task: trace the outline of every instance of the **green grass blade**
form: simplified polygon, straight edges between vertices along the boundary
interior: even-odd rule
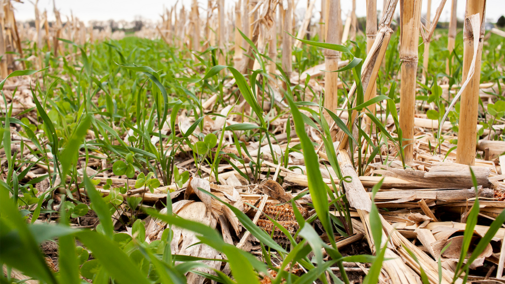
[[[19,212],[13,201],[9,196],[9,190],[0,185],[0,228],[1,226],[0,235],[0,262],[21,271],[26,275],[39,279],[47,283],[57,283],[56,278],[48,267],[41,253],[40,248],[35,239],[27,224]]]
[[[123,250],[121,250],[115,242],[105,236],[93,231],[82,231],[77,234],[78,239],[90,250],[91,250],[94,258],[98,259],[102,266],[107,272],[110,275],[119,282],[124,283],[143,283],[147,284],[151,283],[141,271],[137,267],[134,263]]]
[[[235,79],[240,91],[244,98],[251,107],[253,111],[254,111],[261,123],[262,127],[266,127],[265,122],[263,116],[263,110],[258,103],[250,88],[250,87],[247,83],[245,78],[239,71],[232,67],[228,67],[228,68],[233,75]]]
[[[85,171],[83,177],[87,194],[91,201],[92,210],[93,209],[97,215],[100,221],[106,236],[110,239],[113,239],[113,228],[112,217],[109,209],[107,205],[100,195],[91,181],[88,177]]]
[[[63,181],[70,170],[71,166],[77,162],[79,149],[84,140],[88,130],[91,125],[92,121],[92,115],[86,115],[81,121],[72,135],[68,141],[66,146],[61,153],[60,161],[62,168],[62,176],[61,178]]]
[[[473,185],[476,192],[476,198],[470,212],[469,212],[466,223],[466,226],[463,237],[463,242],[461,246],[461,253],[455,270],[454,281],[466,270],[460,268],[462,268],[466,258],[474,233],[474,229],[477,223],[480,208],[477,190],[478,186],[474,173],[471,167],[469,167],[472,178]]]
[[[58,238],[59,248],[58,246],[59,258],[58,260],[59,268],[60,283],[79,283],[80,279],[79,274],[79,265],[76,252],[75,237],[72,235],[68,235],[66,236],[61,236]],[[66,210],[65,206],[61,206],[60,211],[60,224],[64,226],[69,226],[69,217]],[[62,203],[65,202],[63,198]]]

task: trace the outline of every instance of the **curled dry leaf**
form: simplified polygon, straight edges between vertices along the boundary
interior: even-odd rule
[[[219,252],[204,244],[194,245],[200,241],[193,232],[175,227],[173,229],[173,238],[171,244],[171,249],[173,254],[179,254],[197,257],[215,259],[223,259]],[[217,221],[211,212],[203,202],[194,202],[188,204],[181,209],[178,213],[179,217],[198,222],[214,228],[216,227]],[[190,273],[187,277],[188,283],[204,283],[205,278],[196,274]],[[214,269],[220,269],[221,263],[217,261],[203,261],[203,263]],[[197,268],[197,270],[208,273],[215,274],[215,273],[212,269],[204,268]]]
[[[260,187],[264,194],[266,194],[272,198],[281,202],[289,202],[293,197],[290,193],[286,193],[284,189],[280,184],[273,180],[268,180],[261,184]]]

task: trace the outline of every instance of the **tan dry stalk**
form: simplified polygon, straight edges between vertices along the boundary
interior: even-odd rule
[[[418,52],[420,20],[422,4],[422,0],[400,0],[400,8],[401,12],[400,25],[401,29],[400,38],[400,59],[402,63],[401,67],[400,116],[400,128],[402,132],[404,141],[401,143],[404,148],[404,153],[405,163],[410,165],[413,161],[414,137],[414,122],[415,104],[416,80],[418,61]]]
[[[175,27],[173,23],[173,18],[174,20],[176,19],[175,10],[175,6],[170,9],[170,12],[167,11],[167,15],[168,21],[167,19],[166,27],[168,31],[169,35],[169,37],[168,39],[171,44],[174,44],[175,40]]]
[[[393,31],[390,27],[392,20],[398,1],[399,0],[390,0],[381,20],[378,33],[377,33],[375,41],[368,53],[368,56],[363,64],[361,76],[363,88],[365,90],[364,95],[364,101],[370,100],[372,95],[373,85],[370,85],[369,82],[375,82],[377,77],[378,71],[382,62]],[[342,131],[338,132],[337,141],[340,141],[339,149],[346,149],[348,146],[348,142],[347,135]],[[348,120],[347,126],[351,128],[357,116],[357,111],[354,109],[350,120]],[[353,96],[357,87],[355,82],[349,92],[349,97]],[[347,107],[347,101],[342,106]],[[336,123],[333,123],[330,129],[334,127]],[[322,144],[318,147],[321,148]]]
[[[37,46],[40,50],[42,47],[42,43],[41,26],[40,13],[38,7],[38,0],[36,0],[35,3],[31,2],[34,6],[35,16],[35,20],[36,36],[36,40]]]
[[[183,5],[182,7],[179,14],[178,25],[177,29],[178,33],[177,38],[178,36],[179,49],[182,50],[186,50],[184,49],[185,31],[184,32],[185,27],[186,17],[185,8]]]
[[[330,4],[329,0],[325,0],[324,3],[324,15],[323,13],[324,21],[324,39],[325,43],[327,41],[328,31],[328,27],[329,9]]]
[[[380,215],[381,218],[382,228],[382,247],[387,243],[386,255],[384,256],[391,260],[383,262],[383,268],[387,273],[392,283],[418,283],[415,275],[407,267],[407,265],[413,269],[416,273],[420,274],[420,267],[422,267],[428,278],[431,283],[442,283],[447,284],[452,282],[453,273],[443,268],[441,282],[439,282],[437,262],[399,233]],[[347,151],[339,151],[338,161],[343,175],[351,177],[351,182],[344,182],[344,188],[349,201],[349,205],[356,209],[364,227],[367,240],[374,253],[376,249],[371,228],[370,217],[371,200],[354,169],[352,162]],[[410,255],[405,247],[407,247],[416,257],[418,262]],[[462,283],[458,279],[455,283]]]
[[[267,39],[268,37],[268,56],[273,60],[268,64],[268,69],[269,73],[274,74],[275,74],[277,67],[276,68],[277,48],[277,19],[275,19],[275,13],[276,13],[278,9],[275,9],[272,13],[272,26],[268,31]]]
[[[160,30],[158,26],[156,26],[156,28],[164,42],[168,45],[170,44],[168,40],[165,36],[163,32]]]
[[[252,33],[250,32],[250,28],[251,22],[250,24],[249,10],[250,0],[243,0],[242,23],[243,30],[242,31],[247,38],[251,39],[251,38]],[[242,68],[240,69],[241,73],[245,73],[246,70],[248,65],[249,59],[247,56],[250,52],[249,50],[249,46],[246,40],[242,40],[242,46],[244,50],[247,50],[247,52],[243,54],[242,64]]]
[[[206,49],[207,49],[210,43],[210,39],[212,31],[211,30],[211,22],[213,10],[212,4],[212,0],[208,0],[206,21],[205,32],[205,44],[203,48]]]
[[[249,38],[251,38],[250,26],[249,15],[249,4],[250,0],[243,0],[243,6],[242,21],[243,21],[242,25],[243,29],[242,32]],[[246,41],[244,39],[242,47],[245,49],[247,49],[248,45]]]
[[[0,65],[0,74],[3,80],[4,79],[8,76],[7,62],[6,53],[6,41],[5,39],[6,37],[4,33],[5,28],[5,15],[3,9],[0,13],[0,54],[1,58]]]
[[[234,41],[234,29],[232,24],[235,20],[234,13],[233,9],[228,9],[230,10],[226,11],[225,22],[226,23],[225,27],[226,31],[226,43],[230,42],[230,41]],[[226,44],[225,44],[225,46],[229,46]]]
[[[209,41],[210,46],[214,46],[215,47],[217,43],[216,37],[219,35],[217,35],[218,31],[218,25],[217,21],[215,17],[212,17],[210,21],[210,27],[211,29]]]
[[[429,40],[424,42],[423,63],[423,74],[424,78],[427,78],[428,74],[429,59],[430,41],[432,40]],[[427,0],[427,4],[426,23],[426,28],[429,30],[431,27],[431,4],[432,0]],[[436,23],[433,24],[436,25]]]
[[[433,34],[435,30],[440,17],[443,9],[447,0],[442,0],[437,9],[436,14],[433,21],[430,26],[432,27],[428,29],[429,28],[425,27],[421,22],[421,27],[423,28],[419,31],[421,31],[421,35],[423,39],[423,42],[430,42]],[[425,34],[427,30],[428,34]]]
[[[405,283],[417,283],[415,275],[408,269],[403,261],[394,251],[395,247],[386,241],[388,240],[385,230],[381,230],[382,238],[382,243],[376,246],[372,233],[370,218],[371,200],[366,192],[355,171],[347,151],[339,151],[338,160],[343,175],[351,177],[351,182],[344,182],[344,188],[349,199],[350,206],[356,209],[364,227],[367,240],[374,254],[376,253],[376,249],[378,246],[382,247],[387,244],[385,257],[391,259],[383,263],[384,274],[387,274],[392,283],[396,284]]]
[[[437,25],[443,9],[447,0],[442,0],[436,12],[433,22],[431,22],[431,16],[430,18],[431,10],[431,0],[428,0],[428,12],[426,18],[426,26],[421,24],[422,28],[420,29],[422,38],[425,45],[424,53],[423,58],[424,58],[423,63],[423,75],[426,79],[428,69],[429,57],[429,47],[431,40],[433,34]],[[428,34],[425,34],[427,30]]]
[[[349,39],[349,35],[351,27],[352,21],[352,16],[351,12],[348,12],[346,20],[344,30],[343,29],[342,42],[344,43]]]
[[[295,15],[296,8],[299,2],[299,0],[292,0],[293,8],[292,6],[291,17],[292,21],[291,30],[292,30],[291,34],[295,33],[294,32],[294,28],[296,27],[296,13]],[[293,57],[294,59],[294,56]]]
[[[4,5],[4,11],[7,22],[8,23],[10,24],[10,28],[9,28],[12,39],[16,47],[16,50],[19,54],[20,58],[24,58],[19,32],[18,34],[18,29],[14,13],[14,9],[11,2],[9,1],[8,0],[7,5]],[[25,69],[25,62],[21,61],[22,68]]]
[[[247,53],[243,56],[244,62],[242,68],[241,73],[246,74],[244,73],[248,72],[254,68],[254,64],[256,60],[254,59],[253,52],[254,51],[252,47],[248,45]],[[253,24],[254,28],[252,35],[251,40],[255,46],[258,46],[260,35],[260,26],[257,22],[256,24]]]
[[[256,5],[251,13],[255,13],[257,18],[255,22],[251,24],[255,26],[255,34],[258,28],[258,41],[257,48],[259,52],[263,54],[268,42],[269,44],[269,54],[273,55],[275,61],[276,52],[276,38],[275,11],[277,4],[275,0],[269,0],[261,2],[261,5]],[[253,69],[256,70],[261,67],[259,61],[255,60]],[[275,62],[274,62],[269,65],[275,73]]]
[[[387,9],[389,2],[389,0],[383,0],[383,7],[381,15],[381,17],[382,19]]]
[[[197,0],[193,0],[191,11],[192,23],[193,27],[192,42],[192,47],[193,51],[200,51],[200,22],[199,15],[198,2]]]
[[[247,45],[247,52],[244,54],[243,59],[242,67],[239,71],[243,74],[253,69],[255,61],[255,60],[251,59],[254,58],[253,53],[253,49],[244,39],[244,43],[245,41]],[[251,25],[255,28],[254,29],[252,33],[252,37],[250,38],[254,45],[257,45],[259,40],[259,31],[260,27],[259,23],[254,23]]]
[[[44,23],[45,33],[45,37],[48,49],[50,49],[50,39],[49,26],[47,14],[47,13],[46,9],[43,14]]]
[[[282,7],[283,19],[282,42],[282,67],[288,78],[291,76],[292,70],[292,42],[290,34],[292,34],[292,20],[293,0],[287,0],[287,7]],[[287,89],[287,85],[286,82],[283,82],[284,89]]]
[[[241,8],[242,0],[239,0],[235,7],[235,31],[234,33],[235,37],[234,52],[235,50],[234,57],[234,68],[239,69],[242,62],[243,53],[242,48],[242,43],[243,39],[239,31],[243,31],[244,29],[242,25],[242,21]]]
[[[248,0],[249,2],[249,14],[248,12],[249,18],[249,35],[252,35],[254,31],[254,23],[256,22],[257,18],[257,11],[258,7],[256,7],[258,4],[258,0]]]
[[[86,27],[84,23],[85,22],[79,21],[80,44],[83,45],[86,43]]]
[[[343,28],[342,23],[341,12],[340,1],[339,3],[337,11],[336,23],[334,27],[330,27],[328,23],[329,11],[330,4],[329,0],[325,0],[325,12],[324,16],[325,28],[324,38],[326,43],[328,36],[328,29],[330,29],[334,31],[336,31],[339,42],[340,43],[342,42]]]
[[[320,28],[319,33],[319,40],[320,42],[324,42],[325,40],[325,31],[326,33],[325,24],[325,15],[326,5],[325,0],[321,0],[321,4],[320,17],[319,24]]]
[[[504,268],[505,264],[505,233],[504,236],[502,240],[502,244],[499,256],[499,260],[498,267],[496,275],[496,278],[502,278]]]
[[[468,85],[463,91],[461,95],[460,113],[465,114],[460,116],[456,163],[471,165],[475,164],[476,146],[477,118],[478,114],[479,88],[480,79],[481,61],[483,44],[485,11],[486,5],[486,0],[468,0],[466,8],[466,18],[472,15],[479,14],[481,22],[478,48],[475,51],[476,43],[474,46],[474,37],[470,21],[466,20],[463,32],[464,46],[463,71],[463,79],[464,81],[471,72],[474,54],[476,51],[475,66],[475,70],[471,79]]]
[[[258,42],[256,48],[257,46],[258,51],[260,54],[264,54],[267,43],[266,39],[265,38],[266,34],[265,33],[265,27],[262,25],[258,25],[259,30],[258,37]],[[260,62],[256,59],[255,58],[254,63],[252,70],[256,70],[260,68],[261,68]],[[255,87],[258,88],[257,84]]]
[[[356,39],[357,27],[356,8],[356,0],[352,0],[352,4],[351,21],[351,26],[350,35],[350,39],[354,41]]]
[[[505,32],[500,30],[496,28],[493,28],[491,31],[491,32],[500,36],[505,37]]]
[[[304,19],[298,31],[297,37],[301,39],[302,39],[306,36],[308,25],[309,27],[310,20],[312,16],[313,9],[317,0],[311,0],[307,10],[306,11]],[[301,41],[296,41],[295,43],[295,47],[300,48],[302,43]]]
[[[334,112],[338,107],[338,72],[331,72],[337,70],[340,57],[340,53],[334,50],[324,49],[325,63],[325,85],[325,92],[324,107]],[[339,30],[337,18],[339,17],[340,4],[340,0],[326,0],[329,5],[328,10],[330,16],[327,22],[329,27],[327,36],[327,43],[340,44],[340,39],[337,32]],[[326,110],[324,114],[326,120],[331,122],[331,117]]]
[[[367,52],[370,51],[375,41],[377,33],[377,0],[367,0],[366,5],[367,3],[366,26],[367,48]],[[376,84],[374,81],[374,86],[372,90],[372,94],[371,98],[376,97]],[[370,110],[375,114],[376,106],[374,104],[370,106]],[[371,125],[368,122],[367,125]]]
[[[219,38],[218,36],[219,44],[219,57],[218,61],[220,65],[226,65],[225,54],[226,54],[225,45],[225,41],[226,37],[225,32],[225,11],[224,0],[217,0],[218,4],[219,28]]]

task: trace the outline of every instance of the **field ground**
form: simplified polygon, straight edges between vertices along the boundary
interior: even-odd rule
[[[234,50],[222,53],[212,46],[199,53],[159,40],[131,37],[79,45],[64,41],[65,56],[56,56],[45,46],[40,50],[25,41],[23,64],[26,71],[17,71],[2,83],[0,168],[0,262],[5,270],[0,279],[4,283],[29,276],[47,283],[211,283],[362,283],[444,283],[474,281],[501,283],[505,246],[505,176],[503,172],[505,96],[505,38],[486,32],[482,56],[477,132],[474,167],[456,164],[459,126],[462,116],[460,102],[448,109],[463,82],[463,37],[459,31],[453,53],[447,51],[447,31],[437,29],[430,45],[428,70],[423,70],[424,44],[420,44],[415,93],[414,141],[405,140],[399,125],[402,79],[398,29],[392,35],[376,80],[376,97],[364,100],[367,85],[360,76],[366,56],[366,38],[361,34],[337,48],[341,51],[337,98],[339,109],[326,110],[324,100],[325,80],[323,48],[318,47],[318,37],[293,50],[293,73],[281,73],[280,48],[274,69],[266,51],[253,49],[254,71],[240,72],[233,67]],[[405,161],[405,148],[413,143],[413,162]],[[227,66],[217,64],[223,55]]]

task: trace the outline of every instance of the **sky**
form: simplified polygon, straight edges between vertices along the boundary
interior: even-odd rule
[[[171,7],[178,1],[174,0],[78,0],[54,0],[65,21],[65,16],[70,16],[71,11],[80,19],[86,22],[92,20],[124,20],[131,21],[137,16],[141,16],[145,19],[156,21],[160,20],[160,14],[164,7]],[[494,23],[501,15],[505,15],[505,0],[487,0],[487,4],[486,19]],[[19,20],[29,20],[34,19],[34,11],[33,6],[29,0],[22,0],[23,3],[12,2],[16,10],[16,18]],[[47,9],[50,20],[54,19],[52,0],[39,0],[39,10]],[[366,0],[356,0],[356,13],[358,17],[366,16]],[[447,0],[440,19],[443,22],[448,21],[450,14],[451,0]],[[341,5],[344,19],[347,13],[352,7],[352,0],[341,0]],[[457,13],[459,19],[464,16],[466,0],[458,0],[458,8]],[[307,0],[298,0],[297,9],[297,13],[303,13],[307,4]],[[431,17],[434,17],[436,9],[442,0],[432,0]],[[179,0],[178,8],[183,2],[188,8],[192,1],[188,0]],[[199,0],[201,9],[207,8],[207,0]],[[225,0],[225,6],[230,7],[237,1],[233,0]],[[382,11],[383,0],[377,0],[377,8]],[[320,10],[321,0],[317,0],[315,8],[316,12]],[[423,1],[423,16],[427,10],[427,0]]]

